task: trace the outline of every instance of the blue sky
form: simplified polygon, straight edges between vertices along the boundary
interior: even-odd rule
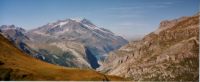
[[[199,0],[0,0],[0,25],[8,25],[13,24],[20,27],[24,28],[28,30],[41,26],[50,22],[54,22],[60,19],[73,18],[84,18],[88,19],[98,26],[108,29],[119,35],[123,36],[128,39],[130,39],[147,34],[157,29],[159,24],[161,20],[172,19],[177,18],[183,16],[188,16],[193,15],[199,11]]]

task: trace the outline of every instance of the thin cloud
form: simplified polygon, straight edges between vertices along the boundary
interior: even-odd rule
[[[168,5],[173,5],[175,3],[173,2],[165,2],[161,4]]]
[[[120,18],[133,18],[144,17],[144,15],[142,14],[147,13],[153,10],[158,9],[162,9],[167,8],[175,4],[175,2],[171,1],[167,1],[165,2],[148,2],[136,4],[129,5],[125,5],[117,7],[113,7],[105,9],[105,10],[108,14],[108,15]],[[144,5],[141,5],[142,4]]]
[[[107,8],[107,10],[129,10],[140,9],[141,7],[140,6],[136,6],[132,7],[125,6],[123,7],[117,7]]]
[[[120,7],[117,7],[107,8],[107,10],[115,11],[128,10],[135,10],[142,9],[146,8],[144,9],[157,8],[164,8],[169,7],[174,4],[178,2],[170,1],[166,1],[168,2],[149,2],[136,4],[130,5],[124,5]],[[141,5],[142,4],[144,5]]]

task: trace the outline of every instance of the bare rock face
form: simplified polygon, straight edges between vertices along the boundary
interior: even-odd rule
[[[127,45],[121,48],[117,51],[110,53],[108,58],[104,61],[103,66],[100,67],[99,70],[110,75],[116,75],[132,79],[132,80],[147,81],[195,81],[199,80],[199,27],[199,15],[189,17],[185,17],[178,19],[170,21],[167,21],[161,22],[159,29],[145,36],[142,40],[138,41],[131,42]]]

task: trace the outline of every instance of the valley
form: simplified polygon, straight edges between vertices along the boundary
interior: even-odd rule
[[[100,28],[88,20],[86,19],[77,20],[71,19],[59,20],[55,22],[47,24],[37,28],[27,31],[20,27],[13,25],[4,25],[0,26],[0,34],[1,32],[0,41],[0,80],[63,80],[90,81],[88,80],[97,81],[123,80],[144,81],[199,81],[199,19],[199,13],[193,16],[187,16],[176,19],[162,21],[158,29],[145,36],[140,40],[131,41],[129,42],[122,37],[117,35],[110,31],[104,28]]]

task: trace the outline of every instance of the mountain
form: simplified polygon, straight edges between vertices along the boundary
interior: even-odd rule
[[[160,23],[160,27],[155,31],[145,36],[142,40],[134,41],[133,41],[126,45],[122,47],[118,50],[114,52],[109,53],[109,57],[105,59],[102,66],[97,70],[99,70],[110,75],[116,75],[124,77],[129,78],[136,81],[198,81],[199,79],[199,15],[200,14],[192,16],[184,17],[178,19],[172,20],[167,20],[163,21]]]
[[[116,80],[125,80],[125,79],[118,77],[114,76],[110,76],[104,75],[100,73],[96,72],[92,70],[83,70],[75,68],[68,68],[55,65],[44,62],[40,60],[34,58],[28,55],[27,55],[17,48],[13,43],[9,41],[0,34],[0,76],[0,80],[42,80],[68,80],[79,81],[77,80],[87,81],[91,80],[93,81],[97,80],[101,81]]]
[[[116,35],[110,31],[109,30],[100,28],[95,25],[88,20],[86,19],[77,20],[71,19],[67,19],[63,20],[57,20],[59,21],[53,23],[49,23],[38,28],[34,29],[30,31],[25,34],[33,41],[29,42],[26,42],[29,46],[39,52],[43,52],[49,55],[44,58],[50,59],[46,61],[50,62],[66,66],[79,67],[81,68],[90,67],[95,69],[100,66],[98,62],[104,59],[108,52],[117,49],[123,45],[127,43],[127,41],[121,37]]]
[[[4,36],[13,42],[17,44],[18,43],[20,43],[23,39],[27,39],[29,38],[24,35],[25,31],[23,28],[17,27],[14,25],[2,25],[0,28],[0,32],[3,33]]]
[[[26,30],[20,27],[16,27],[15,25],[4,25],[0,26],[0,33],[10,41],[21,50],[28,54],[29,55],[30,55],[39,59],[43,59],[44,57],[44,56],[30,48],[25,42],[26,41],[30,40],[30,39],[29,37],[25,35],[26,31]]]
[[[102,28],[100,28],[88,20],[86,19],[74,20],[76,19],[67,19],[63,20],[59,20],[55,22],[51,23],[49,23],[38,28],[31,30],[27,32],[21,31],[18,33],[22,33],[25,37],[29,37],[28,38],[22,38],[20,42],[24,44],[23,45],[21,49],[24,51],[24,47],[26,52],[27,52],[35,57],[50,63],[57,64],[63,66],[71,67],[86,68],[91,68],[95,69],[100,66],[99,62],[103,61],[109,52],[115,50],[128,43],[126,40],[121,37],[116,35],[110,31],[106,29]],[[4,27],[5,28],[10,28],[10,26],[1,26],[0,29]],[[10,34],[4,31],[5,36]],[[15,35],[13,36],[11,34],[11,37],[16,37]],[[19,36],[22,37],[24,36]]]

